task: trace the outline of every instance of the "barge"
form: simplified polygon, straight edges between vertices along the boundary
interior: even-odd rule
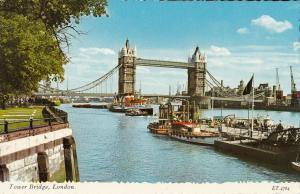
[[[138,110],[146,114],[143,116],[147,115],[153,115],[153,108],[151,107],[140,105],[142,106],[123,106],[117,105],[113,105],[109,107],[109,111],[117,113],[124,113],[128,112],[133,109]]]
[[[72,104],[72,107],[77,108],[88,108],[103,109],[107,109],[109,105],[110,104],[91,104],[88,103],[84,104]]]

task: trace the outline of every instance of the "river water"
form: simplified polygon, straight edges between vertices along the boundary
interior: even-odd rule
[[[107,110],[99,109],[90,109],[72,108],[70,104],[63,104],[60,108],[68,112],[70,122],[76,142],[79,165],[80,177],[81,181],[99,181],[110,182],[114,181],[123,182],[194,182],[198,183],[209,182],[216,182],[220,183],[238,181],[273,181],[277,182],[290,181],[300,181],[300,174],[290,169],[280,168],[243,159],[216,151],[212,148],[178,142],[167,137],[156,136],[148,132],[147,127],[148,123],[154,120],[153,117],[128,117],[123,114],[117,113],[112,113]],[[283,123],[288,123],[298,126],[300,121],[299,113],[280,112],[272,111],[255,111],[254,115],[270,115],[272,119],[277,121],[282,120]],[[245,110],[222,110],[223,115],[234,114],[240,116],[247,117],[249,111]],[[208,117],[221,114],[220,108],[213,110],[205,110],[202,115]]]

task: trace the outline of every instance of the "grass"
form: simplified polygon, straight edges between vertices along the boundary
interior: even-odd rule
[[[61,162],[60,167],[60,169],[51,176],[49,181],[52,182],[62,183],[65,182],[66,178],[65,170],[65,166],[64,162],[65,161]]]
[[[32,106],[34,107],[24,108],[14,107],[8,108],[4,110],[0,110],[0,133],[4,132],[4,127],[3,123],[5,118],[8,122],[8,127],[9,131],[10,131],[21,128],[25,128],[29,127],[29,120],[30,118],[35,119],[42,119],[43,117],[42,113],[43,107],[44,106]],[[43,120],[39,121],[33,121],[33,126],[43,125],[46,124]]]

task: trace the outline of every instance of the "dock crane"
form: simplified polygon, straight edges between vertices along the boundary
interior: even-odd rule
[[[300,91],[297,91],[296,86],[293,75],[292,66],[290,66],[290,70],[291,82],[291,106],[296,107],[300,107]]]
[[[276,68],[276,84],[277,90],[280,90],[280,84],[279,79],[278,68]]]
[[[276,103],[278,104],[282,103],[283,95],[283,90],[281,90],[280,82],[279,79],[278,68],[276,68],[276,84],[277,90],[276,88],[275,93]]]
[[[293,94],[293,92],[297,91],[296,88],[296,86],[293,75],[292,66],[290,66],[290,70],[291,82],[291,94]]]

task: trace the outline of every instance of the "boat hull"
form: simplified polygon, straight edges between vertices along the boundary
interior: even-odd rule
[[[201,137],[193,138],[182,137],[174,135],[170,135],[171,138],[182,142],[192,144],[206,146],[214,146],[214,140],[219,139],[216,137],[205,137],[199,138]]]
[[[125,107],[123,108],[119,107],[115,107],[113,106],[109,108],[109,111],[114,112],[121,113],[125,113],[130,109],[133,107]],[[142,116],[153,115],[153,108],[148,108],[140,107],[138,107],[134,109],[137,109],[143,112],[148,113]],[[136,115],[139,116],[141,115]]]

